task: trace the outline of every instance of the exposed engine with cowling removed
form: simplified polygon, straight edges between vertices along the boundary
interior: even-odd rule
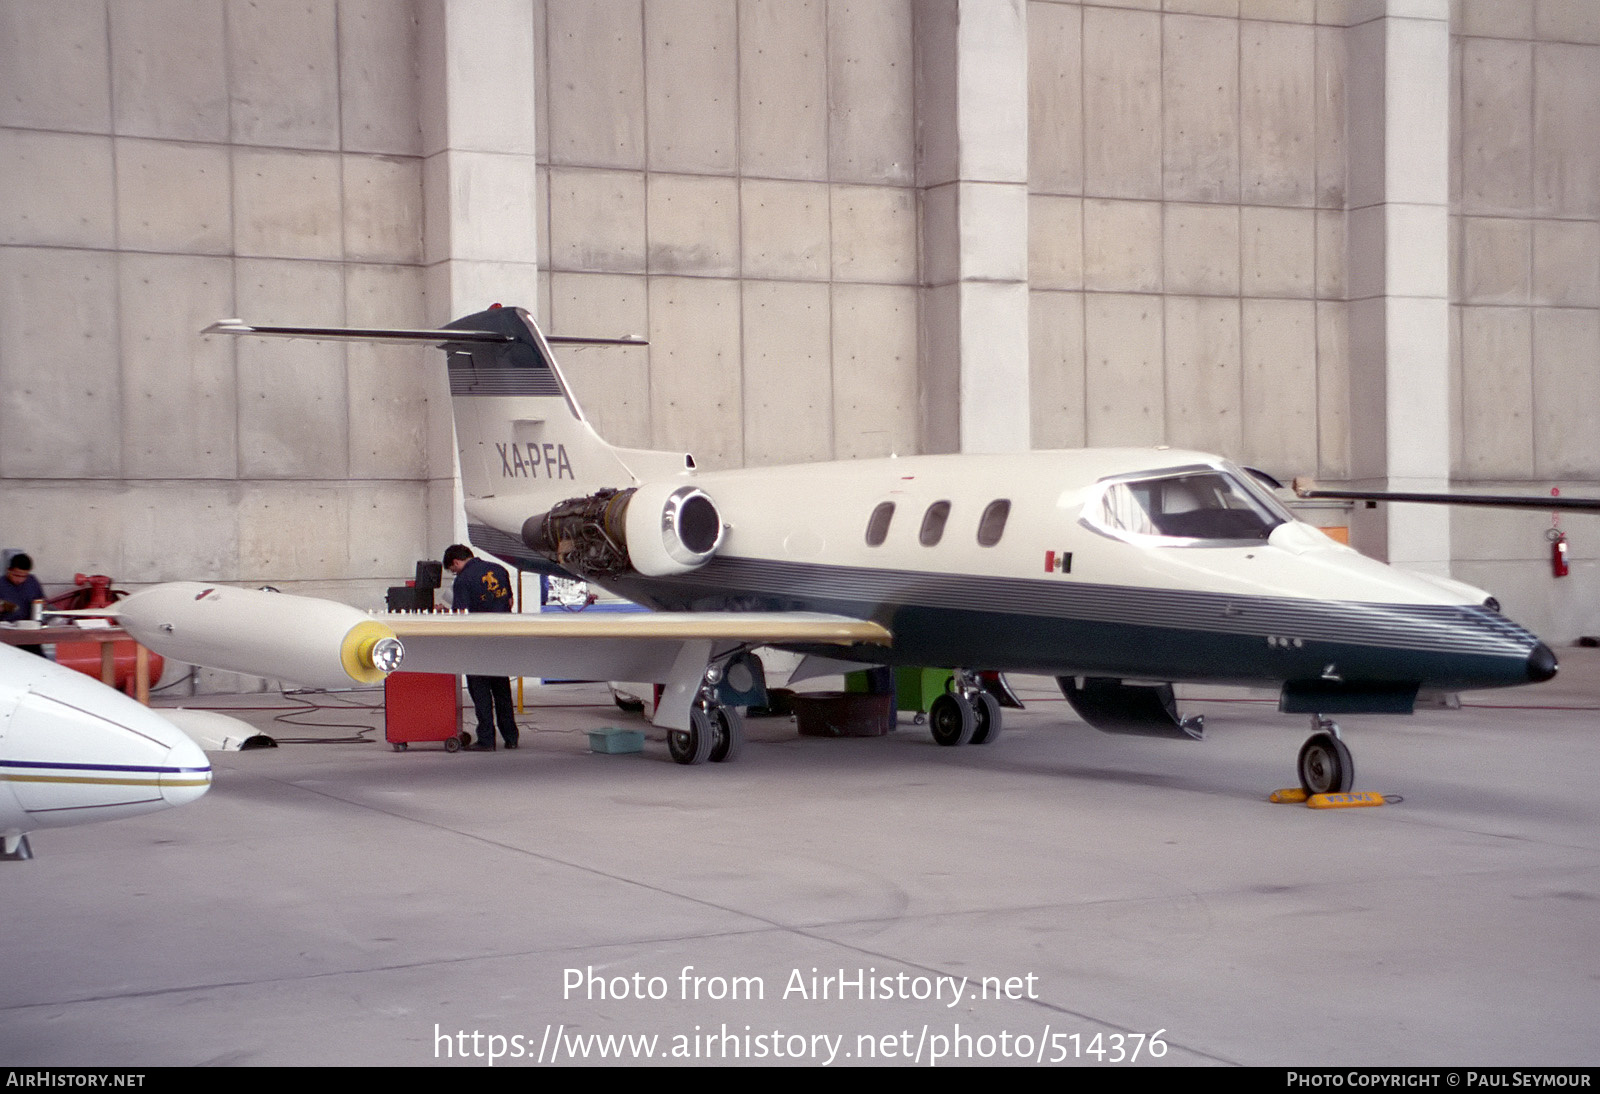
[[[587,496],[567,500],[525,521],[520,534],[527,547],[570,571],[594,578],[610,577],[635,572],[652,578],[690,572],[708,562],[722,543],[723,523],[714,501],[699,488],[665,483],[649,483],[625,490],[604,489]]]

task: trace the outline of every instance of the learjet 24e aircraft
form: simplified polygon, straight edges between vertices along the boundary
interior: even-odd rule
[[[917,456],[699,473],[690,455],[614,448],[587,423],[549,348],[552,343],[602,340],[545,338],[524,309],[495,307],[434,330],[358,330],[213,324],[206,333],[431,343],[446,351],[469,530],[475,547],[530,569],[574,574],[655,610],[648,614],[549,613],[543,616],[370,616],[324,602],[201,585],[156,586],[120,604],[124,625],[168,657],[270,676],[288,646],[300,659],[281,674],[311,684],[313,656],[339,666],[334,681],[377,679],[403,655],[408,670],[651,680],[667,685],[656,716],[679,763],[732,759],[742,737],[736,707],[764,701],[754,645],[778,645],[837,663],[955,668],[954,686],[928,712],[933,738],[944,746],[995,741],[1002,709],[977,676],[984,671],[1052,674],[1083,719],[1106,732],[1198,739],[1202,720],[1178,715],[1171,684],[1180,680],[1277,688],[1282,712],[1310,714],[1314,731],[1300,752],[1299,775],[1308,792],[1349,790],[1354,765],[1329,714],[1411,712],[1419,694],[1527,684],[1556,674],[1554,654],[1478,589],[1373,562],[1294,518],[1255,477],[1218,456],[1160,448]],[[347,611],[311,651],[307,618]]]

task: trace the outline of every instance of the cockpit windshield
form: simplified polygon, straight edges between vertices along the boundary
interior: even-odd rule
[[[1289,519],[1271,498],[1263,498],[1234,476],[1212,467],[1112,481],[1087,505],[1084,516],[1090,524],[1118,537],[1145,536],[1186,541],[1193,544],[1252,543],[1264,542],[1273,529]]]

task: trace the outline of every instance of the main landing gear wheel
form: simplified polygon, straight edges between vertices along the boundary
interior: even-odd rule
[[[667,736],[669,754],[676,763],[688,765],[702,764],[710,757],[717,735],[716,728],[710,715],[705,709],[695,705],[690,712],[690,728],[686,730],[669,730]]]
[[[977,717],[971,704],[960,693],[947,693],[937,697],[930,706],[928,714],[928,723],[933,740],[941,746],[956,746],[966,744],[973,740],[977,724]]]
[[[1308,794],[1345,793],[1352,789],[1354,780],[1353,758],[1347,746],[1334,734],[1327,732],[1317,732],[1306,741],[1299,753],[1298,768],[1301,785]]]
[[[713,763],[730,762],[738,758],[743,746],[744,736],[741,716],[735,708],[717,706],[708,711],[714,727],[714,738],[708,759]]]
[[[971,739],[971,744],[978,745],[992,743],[1000,736],[1002,724],[1002,709],[998,699],[986,691],[982,691],[976,697],[973,707],[975,718],[975,726]]]

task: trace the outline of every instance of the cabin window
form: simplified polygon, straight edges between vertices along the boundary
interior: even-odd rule
[[[1273,529],[1286,520],[1230,476],[1211,469],[1201,472],[1111,483],[1086,515],[1095,523],[1110,532],[1207,542],[1263,542]]]
[[[990,503],[984,511],[978,527],[977,540],[980,546],[991,547],[998,543],[1004,531],[1011,505],[1009,499],[999,499]]]
[[[891,501],[885,501],[876,506],[869,519],[865,537],[867,545],[875,547],[882,545],[885,541],[895,509],[895,503]]]
[[[922,546],[931,547],[937,545],[942,537],[950,510],[950,501],[942,500],[930,505],[924,516],[919,536]]]

